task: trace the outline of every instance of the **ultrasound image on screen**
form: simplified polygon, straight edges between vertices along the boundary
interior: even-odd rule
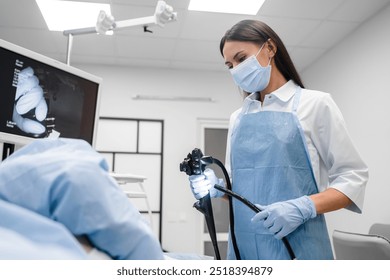
[[[92,142],[97,100],[98,84],[65,71],[7,50],[0,48],[0,130],[4,132],[32,138],[60,137],[84,139],[90,143]]]

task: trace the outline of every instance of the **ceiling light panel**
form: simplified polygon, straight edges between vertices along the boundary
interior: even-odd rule
[[[230,1],[212,0],[191,0],[189,5],[188,10],[210,12],[240,14],[254,15],[258,13],[259,10],[265,1],[266,0],[239,0],[235,1],[229,0]]]
[[[69,1],[47,0],[35,0],[39,7],[48,27],[52,31],[62,31],[71,29],[75,29],[87,27],[92,27],[96,25],[97,19],[100,11],[104,10],[107,14],[111,15],[111,8],[109,4]]]

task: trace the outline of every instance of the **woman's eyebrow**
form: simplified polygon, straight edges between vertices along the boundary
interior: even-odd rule
[[[243,51],[242,49],[241,51],[239,51],[234,55],[233,60],[235,60],[239,54],[240,55]]]
[[[242,49],[241,51],[239,51],[233,56],[233,60],[236,60],[237,56],[241,54],[243,51]],[[230,63],[229,61],[226,61],[225,64],[226,65]]]

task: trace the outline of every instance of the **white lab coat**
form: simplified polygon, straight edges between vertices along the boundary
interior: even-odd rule
[[[323,191],[330,187],[334,188],[348,196],[353,202],[347,209],[361,214],[363,206],[365,189],[368,178],[368,168],[361,158],[350,137],[343,117],[339,109],[331,97],[328,93],[306,89],[302,89],[302,93],[297,113],[298,117],[303,129],[305,136],[312,166],[319,191]],[[243,110],[248,110],[247,113],[253,113],[263,111],[291,111],[296,87],[295,83],[291,80],[275,91],[267,95],[263,103],[258,100],[258,93],[253,93],[244,100],[242,108],[235,111],[230,118],[226,156],[226,168],[230,174],[230,165],[231,135],[239,113]]]

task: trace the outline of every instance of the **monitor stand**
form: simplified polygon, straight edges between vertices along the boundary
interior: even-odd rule
[[[4,160],[13,153],[15,149],[15,145],[10,143],[3,143],[3,147],[2,160]]]

